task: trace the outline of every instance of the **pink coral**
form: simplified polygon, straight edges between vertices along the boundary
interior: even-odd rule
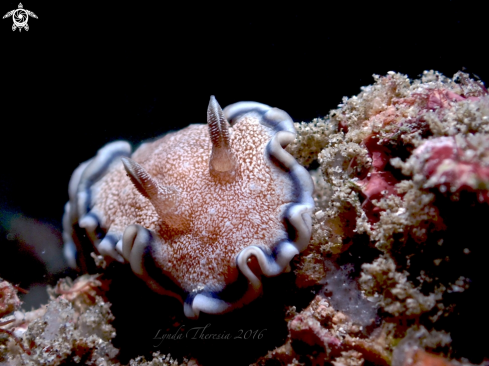
[[[393,174],[393,167],[389,164],[392,158],[408,154],[416,147],[416,142],[411,139],[416,136],[419,144],[419,137],[429,136],[433,119],[446,120],[461,102],[480,102],[482,97],[487,94],[487,90],[478,84],[472,84],[471,94],[467,91],[468,96],[459,94],[438,85],[421,88],[417,91],[399,98],[393,97],[386,108],[378,113],[373,113],[368,119],[361,123],[363,129],[369,131],[368,135],[363,135],[360,144],[367,150],[370,161],[370,166],[363,161],[357,161],[356,157],[351,160],[348,170],[353,173],[356,167],[356,177],[363,199],[362,208],[371,224],[378,222],[383,209],[373,202],[387,195],[393,195],[404,196],[397,191],[396,184],[403,180]],[[435,173],[441,180],[447,180],[447,184],[453,183],[457,190],[474,190],[479,183],[485,181],[489,175],[485,167],[473,159],[469,162],[461,162],[456,151],[450,152],[450,148],[447,144],[456,144],[447,140],[442,143],[436,139],[432,142],[437,148],[428,145],[416,154],[423,154],[420,163],[426,165],[422,172],[427,179],[431,179],[430,186],[435,186],[430,176]],[[347,133],[351,130],[346,119],[341,119],[338,124],[338,130]],[[441,161],[446,159],[450,160],[451,168],[445,165],[440,166]],[[470,141],[461,142],[456,150],[460,151]],[[382,80],[388,83],[394,79],[389,75]],[[489,196],[479,195],[479,200],[487,200]],[[466,132],[474,131],[473,127],[467,125]],[[479,86],[478,93],[472,90]],[[438,168],[444,172],[434,171]],[[441,143],[446,147],[437,146]],[[430,153],[433,157],[426,157]]]
[[[489,136],[450,137],[441,137],[428,141],[415,150],[408,163],[425,188],[437,187],[443,194],[448,191],[452,194],[457,194],[463,191],[476,192],[479,202],[489,203],[489,162],[486,157],[489,153]]]

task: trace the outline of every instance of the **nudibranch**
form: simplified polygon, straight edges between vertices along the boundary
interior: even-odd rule
[[[295,138],[296,132],[291,117],[282,110],[254,102],[242,102],[230,105],[223,110],[212,95],[207,112],[207,125],[195,124],[176,132],[169,133],[157,140],[143,144],[131,154],[131,145],[124,141],[112,142],[100,149],[95,157],[81,164],[74,172],[69,184],[69,198],[63,219],[65,254],[72,264],[78,251],[88,252],[84,240],[89,239],[90,249],[106,257],[130,264],[132,271],[158,293],[175,297],[183,303],[185,316],[196,319],[200,312],[212,314],[224,313],[243,306],[258,297],[262,290],[261,276],[274,276],[289,270],[291,259],[307,247],[311,234],[313,202],[313,183],[308,171],[283,149]]]

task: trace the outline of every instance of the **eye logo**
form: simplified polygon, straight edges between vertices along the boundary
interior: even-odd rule
[[[23,27],[26,31],[28,31],[29,27],[27,23],[28,21],[29,16],[33,17],[37,19],[38,17],[32,12],[23,8],[23,4],[19,3],[18,8],[11,11],[4,15],[3,18],[4,19],[8,17],[12,16],[14,25],[13,23],[12,30],[15,31],[18,27],[19,33]]]

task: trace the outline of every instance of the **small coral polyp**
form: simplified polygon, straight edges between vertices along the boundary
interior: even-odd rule
[[[113,142],[100,149],[94,158],[81,164],[74,172],[69,185],[69,198],[63,218],[65,253],[74,265],[76,251],[89,254],[94,249],[106,257],[131,264],[132,271],[158,293],[175,297],[184,303],[185,316],[196,319],[201,311],[212,314],[225,313],[248,303],[260,295],[262,289],[261,276],[274,276],[290,269],[289,263],[294,256],[306,248],[310,240],[313,184],[309,173],[284,149],[295,137],[296,133],[292,119],[285,111],[255,102],[236,103],[222,110],[215,98],[211,96],[207,116],[207,125],[192,125],[180,131],[168,134],[156,141],[142,144],[132,155],[130,144],[124,141]]]

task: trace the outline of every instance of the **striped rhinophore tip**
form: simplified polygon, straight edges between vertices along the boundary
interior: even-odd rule
[[[221,108],[214,96],[211,96],[207,112],[207,120],[210,139],[212,143],[212,150],[209,163],[210,167],[210,171],[220,177],[224,175],[226,177],[235,171],[237,163],[230,145],[230,140],[229,123],[225,118]]]

